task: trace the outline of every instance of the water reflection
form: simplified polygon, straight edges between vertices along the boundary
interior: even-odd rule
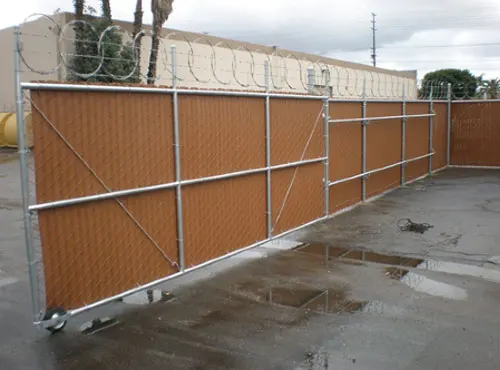
[[[125,297],[121,301],[127,304],[136,305],[144,305],[156,303],[161,302],[166,302],[171,300],[175,298],[170,292],[164,290],[158,289],[150,290],[139,292],[135,294]]]

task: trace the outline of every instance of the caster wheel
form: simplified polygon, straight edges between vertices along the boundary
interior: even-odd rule
[[[56,320],[56,323],[50,326],[46,327],[45,328],[53,334],[62,331],[66,325],[67,321],[65,320],[57,320],[57,319],[66,315],[66,311],[64,309],[60,308],[52,308],[54,309],[49,309],[44,316],[43,320]]]

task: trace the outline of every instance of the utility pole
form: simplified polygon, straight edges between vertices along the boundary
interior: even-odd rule
[[[375,67],[376,67],[377,62],[376,43],[376,30],[377,32],[376,25],[376,14],[374,13],[372,13],[372,22],[371,20],[372,25],[371,30],[372,28],[373,41],[372,46],[372,52],[371,56],[374,68]]]

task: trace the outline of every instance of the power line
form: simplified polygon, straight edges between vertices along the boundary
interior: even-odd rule
[[[381,46],[381,48],[386,49],[402,49],[425,48],[448,48],[471,47],[489,46],[493,46],[497,45],[500,46],[500,42],[490,42],[486,43],[464,44],[455,45],[457,44],[453,44],[431,45],[417,45],[411,46],[413,45],[402,46],[404,45],[396,46]]]

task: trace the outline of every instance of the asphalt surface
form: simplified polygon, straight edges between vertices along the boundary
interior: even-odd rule
[[[294,235],[291,242],[273,243],[162,286],[165,294],[155,290],[151,295],[157,303],[149,303],[145,293],[108,307],[90,312],[71,321],[65,332],[54,335],[32,325],[21,216],[18,164],[16,156],[0,155],[0,369],[342,369],[388,370],[393,369],[500,369],[500,227],[500,172],[489,170],[448,170],[426,180],[395,191],[383,198]],[[401,232],[396,225],[401,217],[435,226],[424,234]],[[89,327],[88,320],[105,316],[111,319],[104,327]]]

